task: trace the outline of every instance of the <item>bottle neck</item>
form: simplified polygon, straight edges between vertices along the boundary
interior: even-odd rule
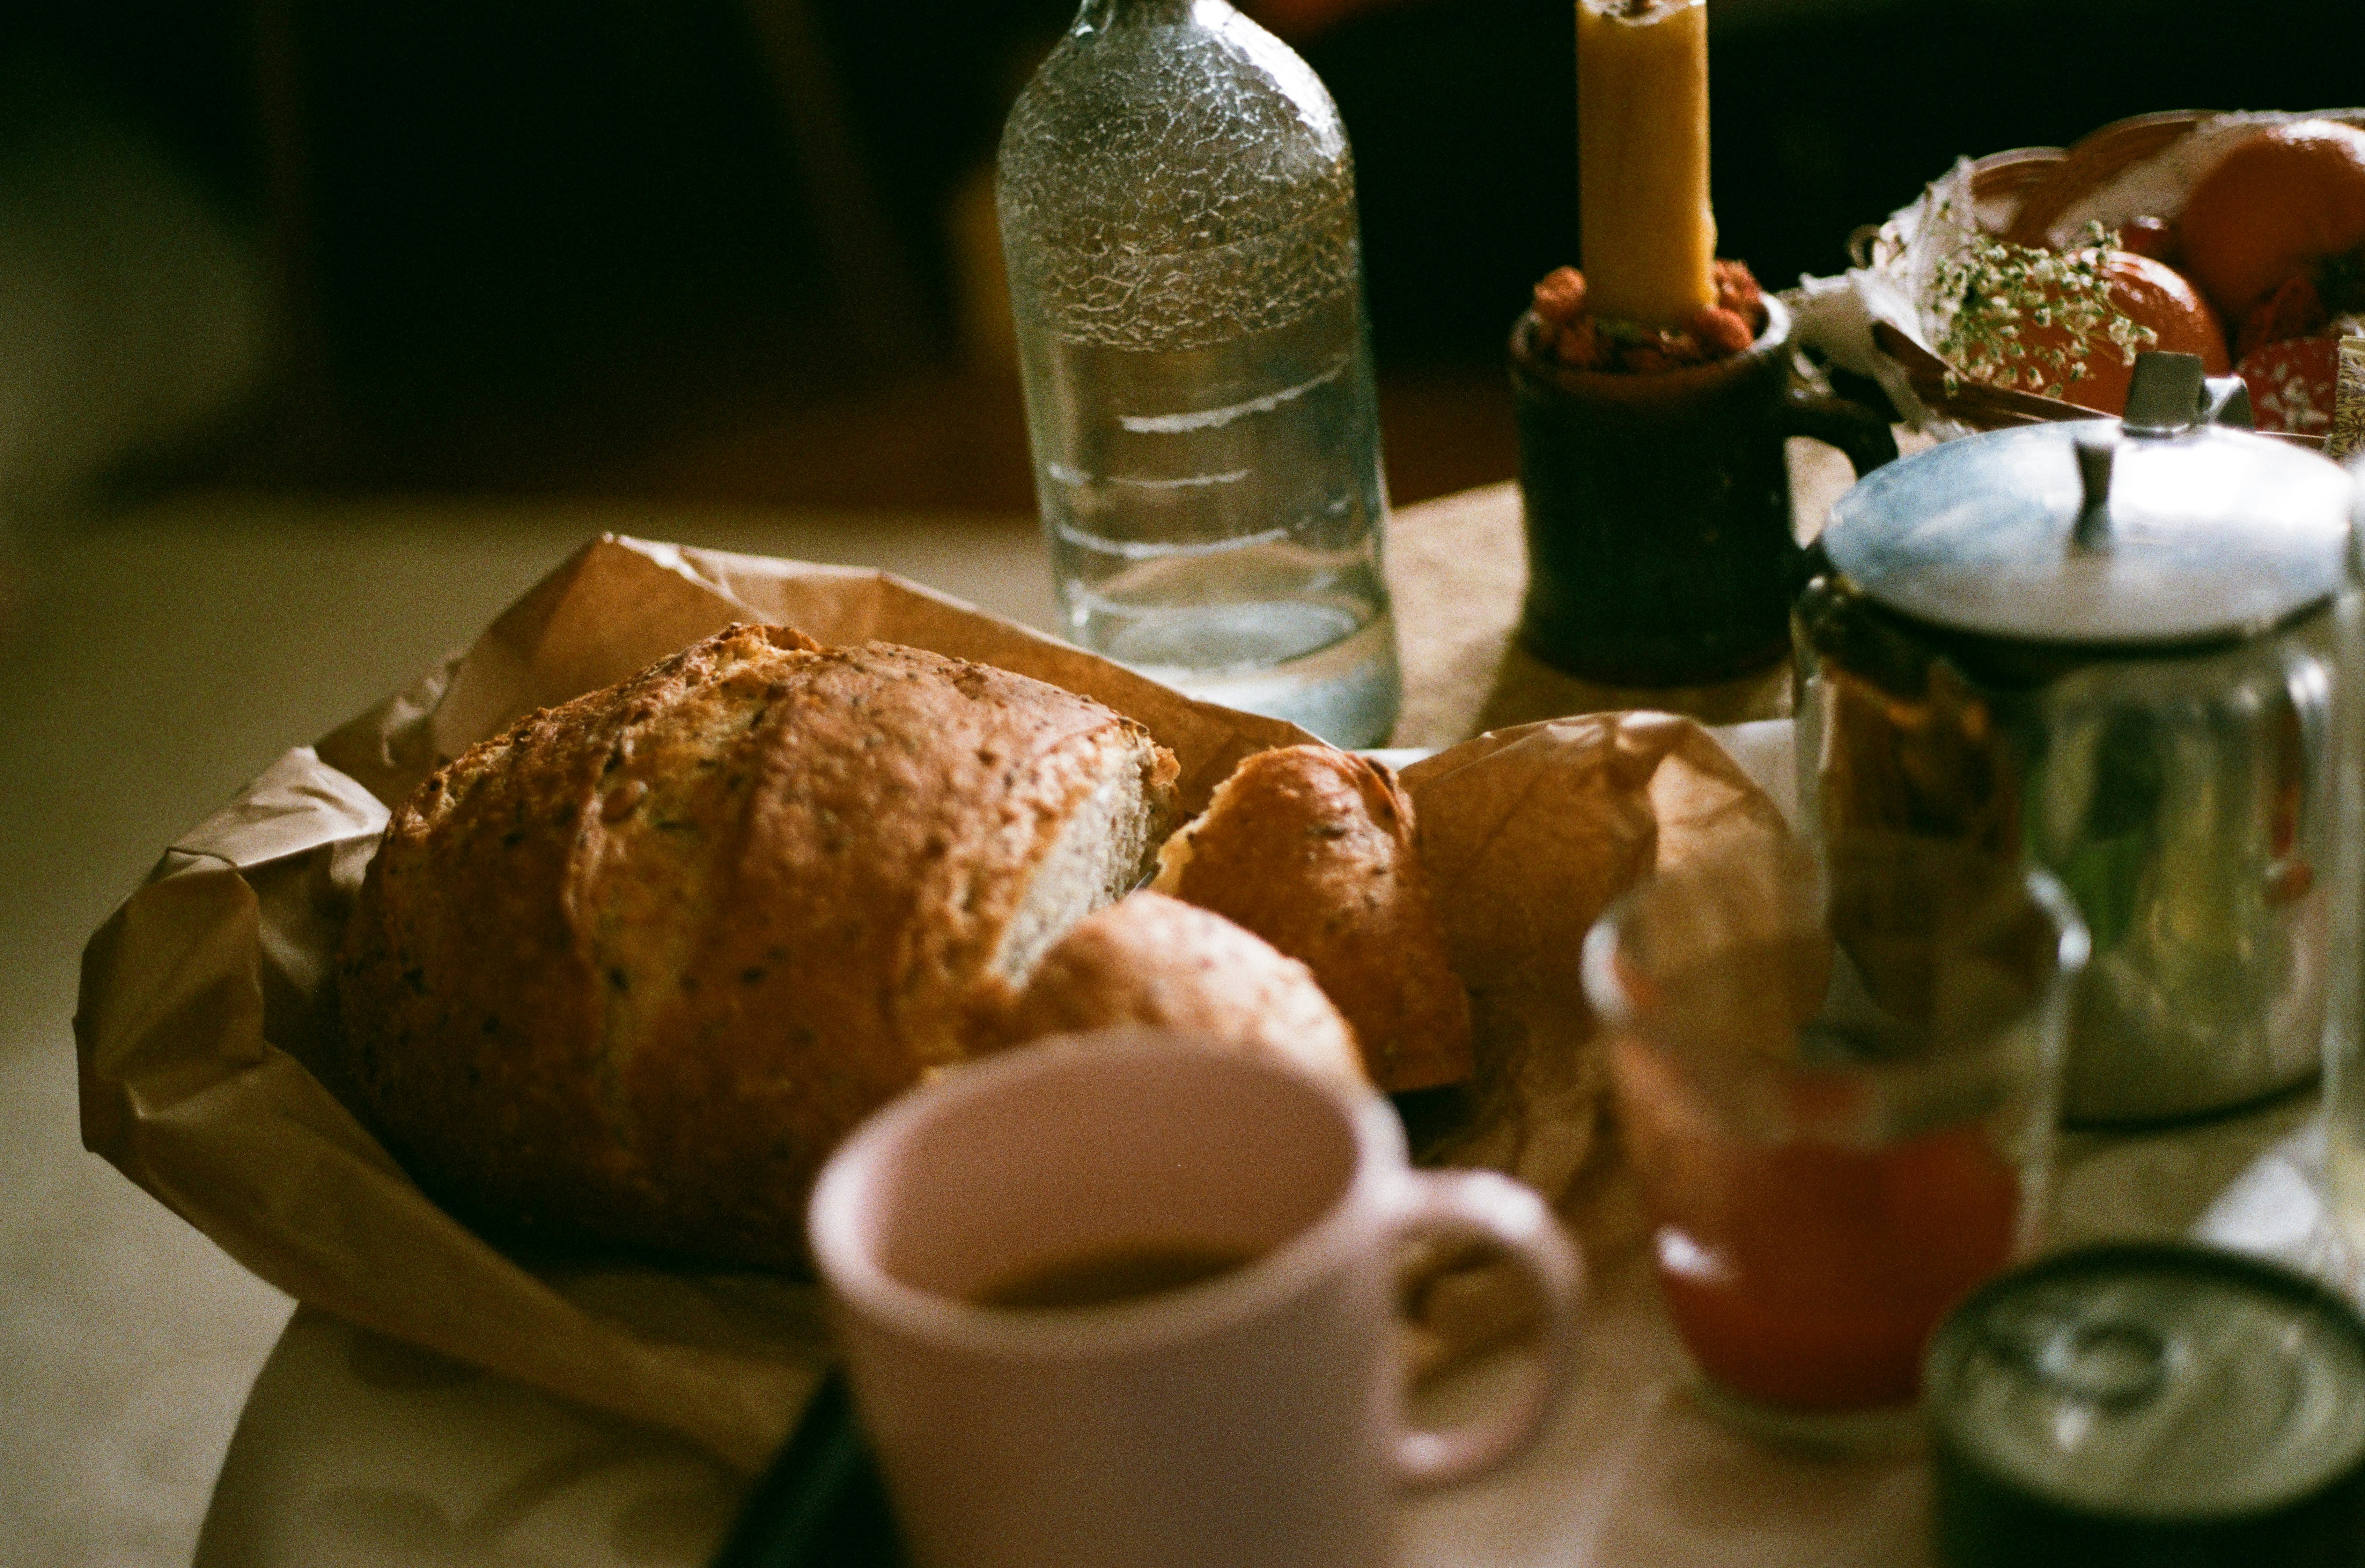
[[[1185,25],[1194,20],[1194,14],[1205,6],[1224,12],[1232,8],[1222,0],[1082,0],[1073,31],[1098,31],[1119,26]]]

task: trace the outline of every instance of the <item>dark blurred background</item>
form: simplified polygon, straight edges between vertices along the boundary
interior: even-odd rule
[[[20,0],[0,54],[0,463],[62,483],[102,469],[133,483],[219,480],[335,487],[632,493],[809,505],[1031,507],[991,220],[990,160],[1009,99],[1074,11],[1067,0]],[[2324,107],[2365,100],[2365,4],[2303,0],[2268,9],[2211,0],[1711,0],[1714,187],[1723,250],[1775,286],[1843,267],[1847,233],[1907,201],[1958,154],[2068,141],[2119,116],[2168,107]],[[1273,0],[1248,6],[1294,40],[1336,94],[1355,143],[1393,486],[1400,501],[1508,476],[1512,459],[1500,346],[1533,278],[1576,255],[1571,0]],[[144,400],[137,415],[91,423],[104,398]]]

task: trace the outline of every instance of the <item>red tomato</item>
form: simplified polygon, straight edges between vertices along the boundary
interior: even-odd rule
[[[2157,339],[2148,347],[2201,355],[2207,375],[2225,375],[2228,365],[2225,332],[2214,312],[2190,281],[2167,264],[2123,249],[2101,256],[2112,307],[2139,326],[2151,329]],[[2057,324],[2040,328],[2032,323],[2022,326],[2019,340],[2029,357],[2023,363],[2032,369],[2051,364],[2048,355],[2078,358],[2086,374],[2063,385],[2061,400],[2113,416],[2124,412],[2135,357],[2099,339],[2087,344],[2081,355],[2068,327]]]
[[[2240,322],[2288,278],[2312,272],[2326,261],[2351,254],[2365,243],[2365,129],[2316,118],[2260,130],[2235,146],[2194,185],[2179,222],[2184,263],[2230,321]]]

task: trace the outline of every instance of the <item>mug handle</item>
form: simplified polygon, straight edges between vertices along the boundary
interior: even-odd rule
[[[1402,1209],[1391,1221],[1399,1240],[1428,1238],[1497,1246],[1522,1267],[1545,1297],[1545,1321],[1534,1370],[1509,1402],[1474,1422],[1442,1431],[1408,1427],[1397,1435],[1395,1462],[1400,1479],[1415,1484],[1432,1484],[1465,1478],[1509,1457],[1533,1436],[1557,1395],[1567,1372],[1584,1283],[1583,1262],[1552,1212],[1534,1190],[1492,1170],[1414,1171]]]
[[[1778,409],[1776,423],[1783,436],[1803,436],[1821,441],[1841,451],[1859,477],[1899,457],[1894,431],[1888,419],[1867,406],[1842,398],[1797,393],[1785,398]]]

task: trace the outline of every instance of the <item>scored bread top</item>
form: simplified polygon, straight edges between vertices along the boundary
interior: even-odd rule
[[[1390,1093],[1460,1081],[1474,1070],[1469,996],[1450,964],[1443,932],[1417,853],[1412,803],[1384,765],[1328,745],[1297,745],[1250,755],[1216,790],[1206,811],[1162,846],[1155,890],[1225,915],[1307,967],[1354,1030],[1371,1081]]]
[[[527,718],[432,776],[393,815],[349,926],[340,965],[347,1060],[378,1129],[426,1185],[464,1214],[507,1233],[656,1249],[734,1263],[792,1264],[802,1259],[801,1204],[821,1161],[855,1124],[932,1067],[964,1056],[970,992],[989,971],[1073,821],[1105,818],[1114,778],[1129,802],[1133,860],[1096,874],[1126,886],[1171,806],[1175,763],[1139,726],[1090,700],[1014,673],[886,644],[826,649],[779,627],[734,626],[622,683]]]

